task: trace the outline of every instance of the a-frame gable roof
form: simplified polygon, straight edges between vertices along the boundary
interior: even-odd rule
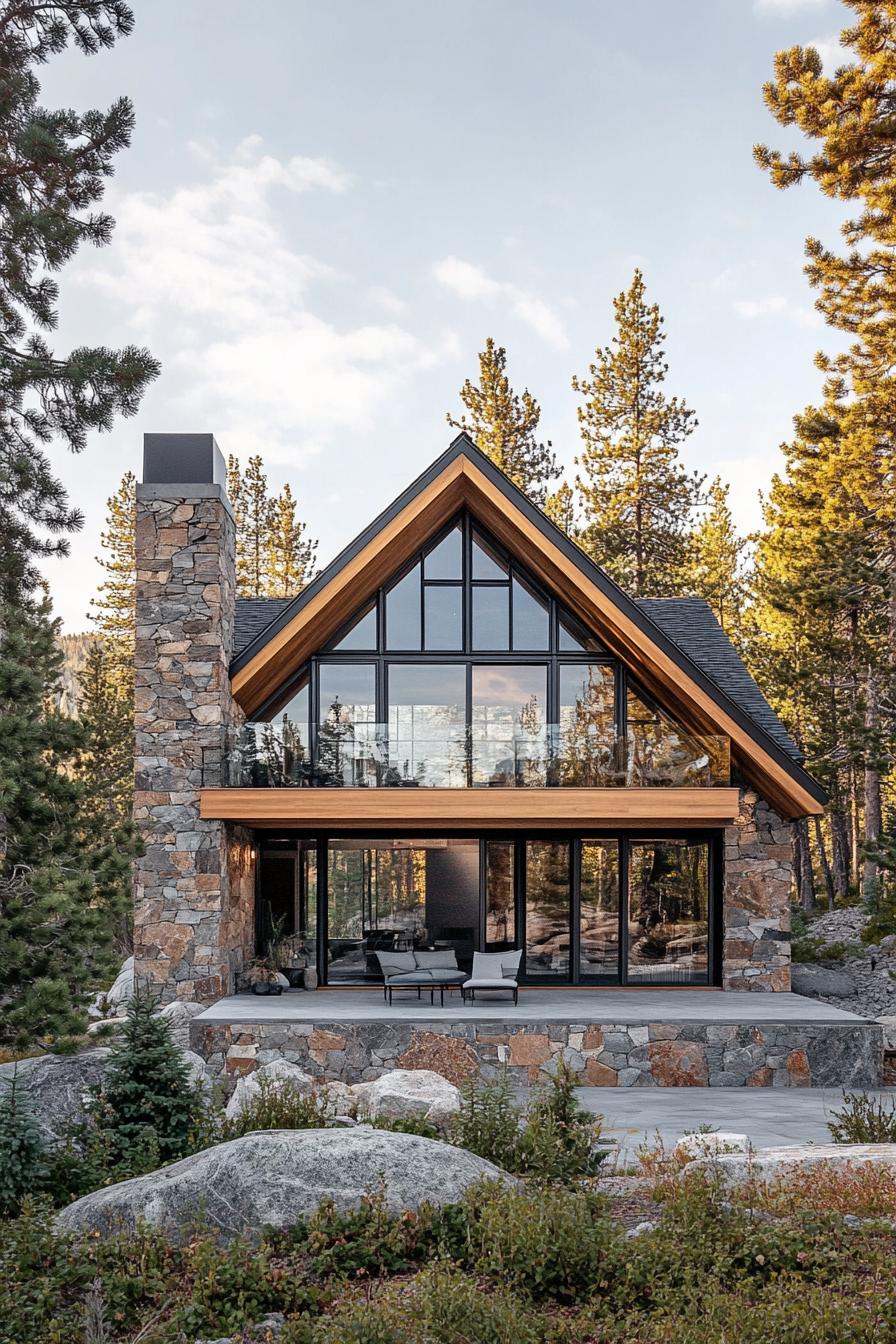
[[[250,614],[260,627],[234,658],[230,671],[236,699],[250,716],[384,583],[460,508],[465,507],[558,596],[674,712],[693,729],[730,736],[738,768],[786,816],[821,812],[826,794],[800,765],[790,741],[753,680],[716,624],[721,644],[704,628],[705,657],[695,658],[685,651],[681,631],[684,607],[674,614],[669,600],[636,602],[558,528],[464,434],[460,434],[449,448],[292,601],[285,602],[265,625],[261,608]],[[689,621],[701,623],[692,605]]]

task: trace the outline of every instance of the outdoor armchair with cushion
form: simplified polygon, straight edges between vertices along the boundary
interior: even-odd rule
[[[490,953],[474,952],[472,976],[464,981],[461,990],[464,1003],[468,992],[473,999],[477,990],[489,991],[508,990],[512,992],[514,1005],[518,1002],[518,984],[516,979],[522,955],[522,949]]]
[[[429,987],[432,992],[436,988],[463,984],[467,974],[458,968],[455,949],[440,949],[403,952],[375,952],[384,978],[384,996],[391,1005],[393,989],[416,988],[419,996],[422,989]]]

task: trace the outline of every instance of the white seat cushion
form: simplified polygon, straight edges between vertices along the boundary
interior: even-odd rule
[[[506,978],[477,978],[466,980],[463,985],[463,989],[513,989],[517,988],[517,983],[514,979]]]

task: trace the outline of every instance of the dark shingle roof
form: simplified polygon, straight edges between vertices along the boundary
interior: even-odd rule
[[[802,764],[803,757],[776,714],[767,701],[707,603],[700,598],[654,598],[638,600],[638,605],[688,657],[795,761]]]
[[[241,652],[292,602],[293,598],[253,598],[237,597],[235,607],[234,656]]]
[[[688,657],[795,761],[802,762],[802,756],[743,663],[739,655],[704,600],[693,598],[657,598],[639,600],[637,605]],[[237,598],[236,609],[234,655],[238,654],[289,606],[291,599],[253,598]]]

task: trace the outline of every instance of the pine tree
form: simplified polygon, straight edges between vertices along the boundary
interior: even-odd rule
[[[129,100],[119,98],[107,112],[43,109],[35,69],[72,42],[86,54],[95,53],[131,31],[134,17],[124,0],[8,0],[0,5],[0,59],[4,91],[0,116],[0,327],[0,581],[10,602],[36,582],[35,556],[67,553],[66,533],[81,526],[81,515],[69,505],[64,488],[54,476],[42,446],[55,439],[80,453],[91,430],[109,431],[117,415],[134,415],[146,384],[158,374],[158,363],[144,350],[131,346],[121,350],[80,347],[60,357],[49,348],[44,334],[57,326],[58,284],[53,277],[84,242],[100,247],[109,242],[114,221],[92,208],[101,198],[115,155],[129,144],[134,120]]]
[[[736,641],[739,634],[741,616],[746,602],[747,586],[744,565],[748,540],[738,535],[728,503],[729,487],[717,476],[709,487],[707,508],[691,537],[692,554],[689,584],[692,592],[708,602],[722,627]]]
[[[197,1089],[190,1084],[188,1067],[172,1038],[169,1020],[156,1015],[157,1000],[145,987],[137,985],[128,1006],[127,1019],[104,1074],[97,1120],[107,1143],[112,1163],[127,1163],[135,1149],[152,1150],[163,1163],[187,1155],[192,1135],[199,1125],[202,1101]]]
[[[269,496],[267,478],[260,455],[250,458],[244,472],[236,456],[228,457],[228,495],[234,510],[237,554],[237,594],[246,597],[290,597],[296,595],[311,578],[318,542],[307,537],[307,525],[296,517],[297,505],[290,486],[286,484],[277,498]]]
[[[53,708],[53,695],[63,658],[57,642],[58,624],[51,619],[48,599],[27,611],[7,603],[1,615],[5,631],[0,651],[0,874],[0,1041],[20,1047],[69,1032],[83,1025],[85,994],[113,969],[112,949],[116,930],[129,899],[132,846],[128,835],[95,821],[76,772],[84,740],[83,725]]]
[[[562,531],[575,540],[577,535],[575,494],[572,487],[564,479],[557,489],[549,494],[545,502],[544,511],[548,518]]]
[[[91,600],[92,618],[104,645],[104,660],[107,676],[119,689],[123,698],[130,703],[133,699],[134,673],[134,646],[136,630],[136,478],[130,470],[123,477],[115,494],[107,500],[106,526],[100,535],[100,553],[95,559],[107,575],[99,585],[97,597]]]
[[[82,729],[81,750],[76,775],[84,787],[84,808],[100,822],[106,820],[117,826],[129,826],[133,811],[134,775],[134,715],[132,698],[122,694],[119,683],[120,668],[103,640],[94,640],[89,649],[84,669],[80,676],[78,711]]]
[[[299,593],[309,580],[313,571],[317,542],[306,537],[307,525],[295,516],[297,507],[290,485],[286,483],[278,497],[272,502],[265,568],[265,581],[266,595],[273,597],[292,597]]]
[[[477,385],[467,378],[459,394],[467,413],[456,419],[448,412],[448,424],[468,433],[480,449],[522,490],[540,507],[544,507],[550,483],[560,475],[550,442],[537,442],[536,435],[541,415],[540,406],[526,388],[521,396],[513,391],[506,373],[506,350],[487,337],[485,349],[479,355],[479,381]]]
[[[134,415],[147,383],[158,374],[158,363],[143,349],[80,348],[57,357],[45,337],[57,325],[58,272],[84,242],[105,246],[112,233],[112,218],[96,210],[116,153],[129,143],[134,118],[128,99],[119,99],[108,112],[42,109],[35,69],[72,42],[89,55],[131,31],[134,16],[123,0],[8,0],[0,5],[0,67],[4,75],[0,106],[0,484],[0,1003],[0,1038],[18,1046],[56,1036],[83,1022],[84,996],[110,968],[110,950],[129,885],[130,846],[118,833],[96,826],[77,775],[84,729],[52,707],[59,690],[58,626],[39,587],[37,559],[67,552],[67,533],[82,524],[51,469],[43,446],[53,439],[80,453],[91,430],[109,431],[118,415]]]
[[[862,560],[853,585],[862,597],[846,610],[870,612],[883,624],[887,658],[870,646],[864,674],[856,662],[849,676],[862,690],[856,692],[857,709],[865,704],[858,733],[863,785],[853,778],[854,814],[863,813],[866,899],[874,905],[878,887],[877,864],[889,865],[890,837],[881,830],[882,790],[892,791],[892,762],[896,747],[896,461],[892,427],[896,418],[896,219],[896,142],[893,137],[893,74],[896,63],[896,4],[891,0],[845,0],[857,20],[840,34],[845,59],[830,78],[824,74],[819,54],[813,47],[796,47],[776,53],[773,79],[764,86],[765,103],[780,125],[797,128],[814,143],[810,155],[755,146],[755,158],[778,188],[785,189],[811,179],[827,197],[856,205],[856,212],[842,226],[844,249],[840,254],[812,236],[806,241],[807,277],[817,293],[816,306],[831,326],[851,338],[847,349],[835,357],[819,354],[815,362],[826,375],[825,404],[837,406],[841,429],[837,443],[835,499],[847,493],[850,513],[833,521],[834,533],[848,531]]]
[[[696,427],[695,415],[679,398],[667,398],[662,389],[668,367],[664,358],[664,325],[657,304],[647,305],[642,274],[636,269],[630,288],[614,300],[617,331],[608,347],[598,348],[587,378],[573,377],[572,386],[584,399],[577,413],[584,448],[577,462],[583,473],[575,478],[586,517],[580,544],[622,585],[636,597],[674,594],[687,585],[688,541],[693,513],[700,501],[703,478],[687,472],[679,461],[678,447]]]

